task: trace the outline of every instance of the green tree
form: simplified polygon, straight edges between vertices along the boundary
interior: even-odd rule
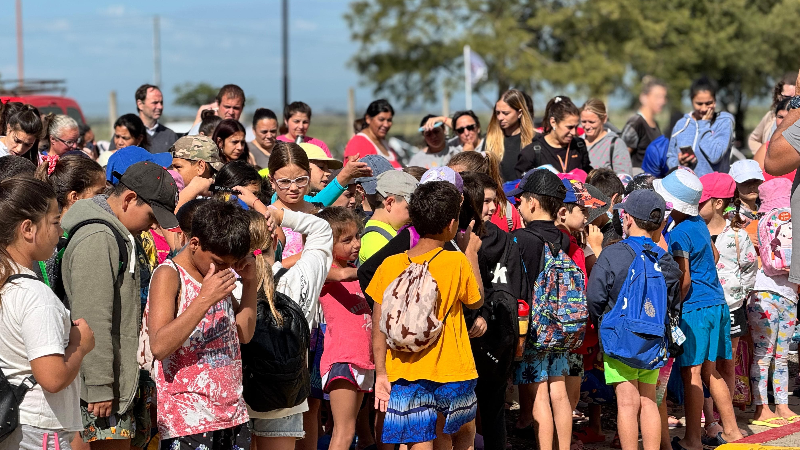
[[[211,86],[210,84],[202,82],[196,84],[188,82],[174,87],[174,92],[177,97],[174,101],[174,104],[195,108],[214,102],[216,96],[220,88]]]

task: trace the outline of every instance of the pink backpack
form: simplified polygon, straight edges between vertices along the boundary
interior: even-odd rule
[[[790,208],[776,208],[767,213],[759,220],[758,229],[759,252],[764,273],[769,276],[784,275],[788,273],[791,264],[792,242],[792,235],[791,212]]]

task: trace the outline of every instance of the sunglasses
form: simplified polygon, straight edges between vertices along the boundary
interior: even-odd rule
[[[476,129],[476,125],[474,124],[473,124],[463,127],[457,128],[454,130],[458,133],[456,134],[462,134],[466,131],[473,131]]]

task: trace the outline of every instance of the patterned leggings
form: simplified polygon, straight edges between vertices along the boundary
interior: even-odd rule
[[[796,323],[797,305],[784,297],[767,291],[755,291],[751,295],[747,308],[749,324],[754,345],[754,353],[750,371],[751,384],[754,397],[754,404],[762,405],[767,403],[767,388],[770,365],[773,364],[773,378],[772,382],[776,404],[788,404],[788,370],[787,365],[789,345]]]

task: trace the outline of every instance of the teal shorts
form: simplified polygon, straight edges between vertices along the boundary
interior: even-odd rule
[[[732,359],[732,355],[730,331],[730,312],[727,303],[701,308],[693,311],[683,312],[680,324],[680,328],[686,337],[686,341],[682,345],[684,352],[679,358],[681,367],[699,366],[705,361],[715,361],[719,359]]]

